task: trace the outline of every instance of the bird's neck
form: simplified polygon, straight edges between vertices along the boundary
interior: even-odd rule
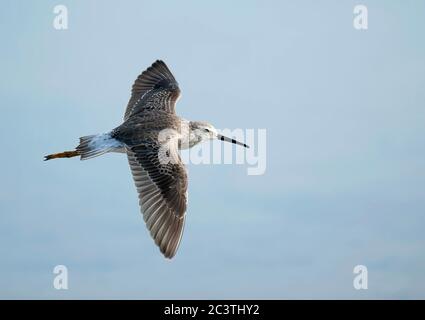
[[[181,137],[179,143],[179,149],[186,149],[190,148],[203,141],[203,137],[200,133],[199,135],[199,130],[194,129],[194,127],[191,123],[193,122],[182,119]]]

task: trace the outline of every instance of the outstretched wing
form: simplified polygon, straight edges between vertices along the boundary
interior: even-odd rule
[[[131,97],[128,103],[124,117],[124,121],[133,115],[143,112],[149,112],[162,110],[166,112],[174,113],[175,104],[180,95],[180,90],[177,82],[171,72],[163,61],[157,60],[146,70],[138,77],[133,85]]]
[[[160,154],[161,146],[155,141],[131,147],[127,147],[127,153],[130,166],[139,196],[139,203],[144,219],[152,237],[166,258],[173,258],[178,248],[182,236],[185,220],[185,216],[187,204],[187,175],[184,164],[181,161],[180,156],[176,153],[177,161],[171,161],[167,163],[161,160]]]

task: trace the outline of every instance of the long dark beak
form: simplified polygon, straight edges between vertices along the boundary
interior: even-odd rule
[[[246,148],[249,148],[249,146],[234,139],[229,138],[220,134],[217,134],[217,139],[235,144],[242,146]]]

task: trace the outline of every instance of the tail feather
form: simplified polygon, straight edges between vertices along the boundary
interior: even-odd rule
[[[80,143],[74,151],[67,151],[60,153],[53,154],[45,156],[45,160],[48,160],[58,158],[67,158],[76,156],[80,156],[80,160],[85,160],[93,158],[112,151],[117,151],[122,147],[121,143],[116,140],[112,138],[110,133],[105,133],[107,134],[102,134],[85,136],[80,138]]]
[[[84,160],[96,157],[111,151],[115,148],[110,142],[111,138],[110,135],[90,135],[86,136],[80,138],[80,143],[76,150],[81,154],[81,160]]]

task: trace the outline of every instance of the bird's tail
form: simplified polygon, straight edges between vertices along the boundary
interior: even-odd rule
[[[86,136],[80,138],[80,143],[74,151],[66,151],[59,153],[52,154],[45,156],[44,161],[59,158],[69,158],[79,156],[81,160],[84,160],[99,156],[108,152],[115,151],[122,147],[121,143],[116,140],[117,139],[112,138],[110,133],[104,133],[106,134],[101,134]]]

